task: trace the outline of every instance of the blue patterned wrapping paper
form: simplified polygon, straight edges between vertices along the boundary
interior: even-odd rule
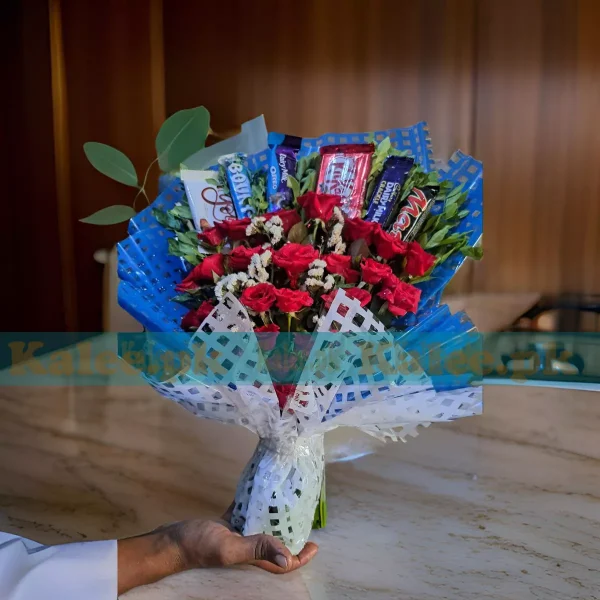
[[[163,176],[160,182],[161,192],[154,202],[131,219],[128,230],[129,237],[118,244],[119,304],[137,319],[149,331],[180,331],[179,322],[187,309],[171,300],[176,293],[175,287],[190,269],[185,260],[168,254],[168,239],[172,234],[163,229],[152,215],[152,208],[168,209],[184,198],[185,192],[180,179],[172,176]],[[373,139],[378,142],[389,136],[395,147],[409,150],[426,171],[433,167],[431,140],[426,123],[422,122],[410,127],[382,130],[373,133],[343,134],[325,134],[317,138],[304,138],[300,155],[306,155],[317,150],[322,145],[342,143],[363,143]],[[471,211],[471,215],[462,221],[453,232],[471,231],[468,244],[473,245],[481,239],[483,222],[483,168],[480,162],[458,150],[440,171],[442,178],[463,186],[469,197],[464,207]],[[418,315],[409,315],[395,322],[412,328],[426,319],[439,304],[442,291],[466,258],[458,252],[444,263],[434,268],[431,280],[416,285],[423,290]],[[268,168],[269,150],[265,150],[247,157],[248,166],[252,171]],[[432,209],[433,214],[442,210],[443,202],[437,202]],[[444,319],[436,326],[443,327]]]

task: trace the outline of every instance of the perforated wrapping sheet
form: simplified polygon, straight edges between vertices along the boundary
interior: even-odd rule
[[[312,348],[296,389],[282,412],[248,313],[235,297],[229,293],[215,308],[190,340],[191,367],[165,382],[149,381],[154,388],[195,415],[246,427],[261,438],[256,450],[241,476],[236,493],[233,525],[246,535],[263,532],[279,537],[295,553],[308,539],[323,477],[323,433],[339,426],[351,426],[382,439],[403,439],[416,435],[418,427],[475,414],[481,412],[481,389],[473,386],[437,392],[431,380],[409,353],[400,347],[374,316],[340,289],[317,331],[348,333],[343,345],[325,348],[317,341]],[[402,362],[402,371],[382,381],[379,376],[393,356]],[[371,377],[358,368],[364,361],[370,365]],[[370,332],[367,341],[359,333]]]

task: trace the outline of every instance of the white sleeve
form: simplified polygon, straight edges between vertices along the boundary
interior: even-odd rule
[[[101,600],[117,600],[117,541],[108,541],[77,543],[55,546],[45,546],[20,537],[0,532],[0,599],[5,600]]]

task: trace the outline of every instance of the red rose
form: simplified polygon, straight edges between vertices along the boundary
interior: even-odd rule
[[[343,234],[344,239],[351,242],[360,239],[364,239],[368,246],[373,242],[373,234],[377,224],[373,222],[369,222],[359,218],[350,218],[346,217],[344,225]]]
[[[396,288],[400,281],[394,274],[389,275],[383,279],[382,283],[383,287],[392,289],[392,290]]]
[[[196,309],[192,309],[182,318],[181,325],[182,329],[186,330],[197,329],[212,311],[214,307],[209,301],[205,301]]]
[[[219,276],[223,276],[225,272],[224,269],[224,256],[219,253],[207,256],[199,265],[195,266],[192,270],[180,284],[176,285],[175,289],[180,292],[198,288],[201,281],[213,281],[213,273]]]
[[[275,346],[277,340],[277,336],[280,329],[276,324],[268,324],[255,329],[255,332],[257,335],[258,342],[260,347],[263,352],[268,352],[272,350]]]
[[[210,246],[216,246],[220,244],[224,239],[220,231],[215,226],[198,233],[198,240]]]
[[[362,278],[366,283],[373,284],[377,284],[381,282],[392,274],[392,268],[387,264],[382,263],[370,258],[366,258],[361,261]]]
[[[296,385],[275,383],[274,388],[277,395],[278,400],[280,408],[283,411],[288,402],[293,396],[296,389]]]
[[[376,225],[373,234],[373,242],[376,248],[378,255],[387,260],[394,258],[397,255],[404,255],[407,251],[407,244],[397,237],[385,232],[378,223]]]
[[[358,300],[360,303],[361,307],[365,307],[370,302],[372,297],[370,293],[364,289],[355,287],[351,288],[344,289],[344,291],[348,297]],[[325,301],[325,307],[329,309],[338,291],[338,288],[328,294],[324,294],[320,297]]]
[[[280,249],[273,252],[273,262],[276,266],[284,269],[287,273],[292,287],[296,287],[298,278],[300,274],[308,270],[310,264],[320,256],[318,250],[311,246],[294,243],[287,243]]]
[[[294,313],[305,307],[311,306],[313,304],[313,300],[309,293],[305,291],[287,289],[283,289],[275,290],[275,294],[277,299],[277,306],[282,312],[289,313]]]
[[[272,306],[276,299],[275,292],[275,287],[271,284],[266,282],[245,288],[240,298],[240,302],[249,309],[259,313],[264,312]]]
[[[341,206],[341,196],[328,194],[320,194],[313,192],[308,192],[297,199],[298,204],[304,209],[307,220],[312,219],[318,219],[326,223],[332,216],[334,208]]]
[[[436,257],[428,253],[421,247],[419,243],[414,241],[408,243],[408,250],[406,256],[405,272],[409,275],[417,277],[423,275],[432,267],[436,260]]]
[[[351,268],[352,257],[347,255],[330,254],[322,257],[326,263],[328,272],[343,276],[347,283],[357,283],[359,276],[359,272]]]
[[[251,219],[247,217],[246,218],[234,220],[227,220],[221,223],[217,223],[215,226],[217,230],[223,238],[227,238],[232,241],[237,241],[245,239],[247,226],[251,223]]]
[[[287,210],[280,210],[275,212],[267,213],[263,215],[266,221],[269,221],[273,216],[277,216],[281,219],[284,233],[288,233],[292,226],[301,221],[301,218],[297,211],[293,209],[289,209]]]
[[[378,296],[388,302],[388,309],[390,313],[396,316],[403,316],[409,312],[416,313],[421,295],[421,290],[413,285],[400,281],[395,289],[385,288],[378,293]]]
[[[248,267],[250,265],[251,259],[254,254],[260,253],[264,250],[260,246],[252,248],[249,248],[245,246],[238,246],[233,249],[228,258],[228,266],[230,271],[234,272],[245,271]]]

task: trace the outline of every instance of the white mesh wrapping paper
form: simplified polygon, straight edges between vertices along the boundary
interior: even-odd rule
[[[283,440],[261,439],[243,473],[237,487],[231,524],[246,535],[266,533],[282,540],[292,553],[296,554],[302,549],[310,533],[316,506],[320,495],[324,465],[324,447],[322,434]]]
[[[233,525],[246,535],[264,532],[279,537],[294,553],[301,549],[309,535],[323,477],[323,433],[339,426],[352,426],[381,439],[404,439],[417,435],[417,427],[481,413],[481,388],[469,387],[437,393],[429,377],[412,357],[399,347],[372,313],[339,290],[329,310],[320,324],[318,332],[347,332],[346,343],[336,346],[328,335],[327,349],[317,341],[312,348],[295,392],[284,411],[280,410],[278,400],[248,314],[231,293],[214,309],[191,339],[192,367],[165,382],[149,381],[159,393],[174,400],[195,415],[245,427],[256,433],[260,439],[256,450],[242,474],[236,492]],[[403,369],[391,378],[378,379],[377,374],[383,371],[392,351],[401,362]],[[370,332],[368,337],[357,335],[354,346],[351,333]],[[219,385],[206,385],[207,376]],[[217,335],[236,331],[236,335]]]

